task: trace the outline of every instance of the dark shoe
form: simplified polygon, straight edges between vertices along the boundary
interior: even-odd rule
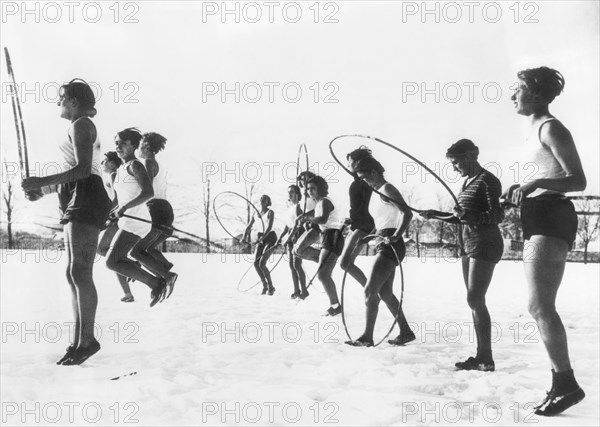
[[[268,290],[268,292],[267,292],[269,296],[272,296],[274,294],[275,290],[275,288],[274,287],[270,287]]]
[[[364,338],[361,337],[353,341],[351,340],[344,343],[355,347],[371,347],[375,346],[373,340],[368,340]]]
[[[299,299],[303,300],[305,299],[310,295],[308,291],[304,292],[301,292],[298,297]]]
[[[329,307],[326,312],[325,315],[326,316],[335,316],[342,313],[342,306],[340,305],[339,304],[337,308]]]
[[[261,295],[266,295],[268,291],[268,288],[267,287],[263,287],[263,289],[261,293]]]
[[[80,346],[73,352],[72,356],[61,364],[70,366],[75,365],[79,365],[86,361],[90,357],[99,351],[101,347],[98,341],[93,341],[89,346],[85,347]]]
[[[150,307],[156,306],[155,305],[159,302],[160,302],[164,299],[165,291],[167,287],[167,281],[163,278],[159,285],[156,289],[151,291],[151,298]]]
[[[387,340],[389,344],[399,346],[403,346],[408,343],[414,341],[416,338],[415,334],[411,331],[410,331],[405,334],[402,334],[402,333],[395,338],[391,340]]]
[[[177,273],[169,273],[169,276],[167,280],[167,285],[165,291],[165,298],[169,298],[173,291],[175,283],[178,277]]]
[[[290,297],[292,299],[296,299],[300,297],[300,293],[296,292],[295,292],[291,294]]]
[[[541,416],[554,416],[560,414],[570,407],[578,403],[584,399],[585,395],[584,391],[579,386],[578,388],[565,394],[559,395],[553,390],[547,392],[547,396],[542,403],[535,407],[535,414]]]
[[[121,299],[122,302],[134,302],[134,298],[133,295],[127,295],[122,298]]]
[[[495,365],[493,361],[489,362],[483,362],[473,357],[469,357],[466,361],[462,362],[456,362],[455,366],[457,370],[476,370],[484,372],[493,372],[495,369]]]
[[[72,357],[76,349],[75,346],[71,345],[70,346],[66,348],[66,352],[56,363],[57,365],[61,365],[62,364],[68,359]]]

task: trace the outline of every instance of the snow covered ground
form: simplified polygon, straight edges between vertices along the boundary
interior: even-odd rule
[[[545,419],[531,415],[531,406],[542,398],[550,385],[550,367],[537,330],[526,309],[526,286],[521,262],[503,261],[498,266],[487,298],[492,318],[496,373],[456,372],[453,364],[473,354],[475,343],[458,261],[408,259],[403,265],[405,277],[404,309],[417,335],[417,341],[400,348],[386,344],[370,349],[348,347],[341,317],[321,317],[328,304],[319,284],[311,289],[311,297],[300,303],[290,300],[291,278],[284,262],[274,271],[275,296],[258,296],[258,287],[244,294],[235,289],[239,278],[248,267],[248,261],[219,255],[169,254],[180,276],[171,299],[149,309],[149,292],[143,284],[133,283],[135,303],[120,303],[121,291],[114,276],[99,261],[95,270],[99,299],[97,320],[102,350],[80,367],[64,367],[53,364],[69,343],[71,315],[68,291],[63,275],[65,256],[64,252],[2,252],[1,284],[2,355],[1,362],[2,423],[7,425],[34,424],[75,425],[228,425],[237,424],[270,425],[401,425],[597,425],[599,421],[599,265],[568,264],[557,306],[568,331],[570,351],[576,375],[587,396],[583,402],[557,418]],[[363,308],[358,284],[349,281],[346,306],[350,333],[356,337],[361,331]],[[382,304],[375,339],[382,339],[391,323],[391,317]],[[368,267],[370,258],[360,258],[359,265]],[[338,291],[342,276],[336,268]],[[314,273],[315,265],[307,265],[308,272]]]

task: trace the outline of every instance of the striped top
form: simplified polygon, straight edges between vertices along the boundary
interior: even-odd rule
[[[466,180],[463,186],[461,193],[457,196],[459,205],[463,209],[469,211],[470,217],[474,217],[474,221],[468,221],[476,224],[500,224],[504,218],[504,212],[500,205],[500,197],[502,193],[502,189],[500,181],[491,173],[484,169],[471,181]]]

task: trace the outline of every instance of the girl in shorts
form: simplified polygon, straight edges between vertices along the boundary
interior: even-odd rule
[[[148,211],[144,204],[148,200],[154,195],[152,185],[144,165],[134,156],[143,135],[135,128],[129,128],[117,133],[115,139],[116,151],[123,163],[118,169],[114,184],[118,205],[112,212],[112,216],[118,219],[119,230],[115,235],[113,244],[108,253],[106,264],[108,268],[124,276],[140,281],[150,287],[151,291],[150,308],[164,299],[170,284],[167,279],[152,274],[143,269],[139,264],[128,257],[129,252],[140,240],[143,236],[147,235],[151,228],[149,224],[123,215],[133,216],[138,218],[147,219]]]
[[[269,270],[266,264],[269,258],[276,246],[277,236],[273,229],[274,213],[270,208],[271,204],[271,198],[267,195],[262,195],[260,199],[261,208],[259,220],[266,218],[266,227],[263,233],[259,233],[256,248],[254,266],[260,278],[263,285],[262,295],[267,294],[271,296],[275,292]],[[252,217],[244,233],[243,242],[250,242],[250,236],[251,230],[257,218],[257,212]]]
[[[100,350],[100,345],[94,336],[94,325],[97,306],[97,294],[93,278],[93,269],[100,231],[107,219],[112,204],[105,190],[101,175],[100,165],[102,158],[100,141],[96,127],[92,119],[96,114],[94,93],[88,84],[80,79],[75,79],[61,87],[58,105],[61,107],[61,117],[70,121],[67,140],[60,146],[67,169],[60,173],[44,177],[30,177],[23,180],[22,186],[30,200],[35,200],[51,192],[58,192],[59,204],[62,215],[61,222],[64,226],[65,247],[68,257],[68,263],[66,275],[70,287],[75,324],[73,342],[57,363],[64,365],[79,365]]]
[[[377,194],[372,195],[369,204],[369,212],[373,219],[379,241],[376,247],[376,257],[365,285],[366,322],[365,329],[362,335],[354,341],[347,341],[346,344],[362,347],[373,347],[373,334],[378,312],[379,303],[382,299],[390,311],[395,316],[400,328],[400,334],[393,344],[402,345],[415,339],[415,335],[410,329],[397,297],[393,294],[393,285],[396,268],[405,257],[405,246],[402,237],[412,218],[412,213],[404,201],[398,190],[384,179],[384,168],[375,158],[369,156],[361,159],[353,165],[354,172],[372,188],[382,193],[383,197]],[[365,244],[364,240],[358,244]]]
[[[335,284],[331,276],[337,260],[341,253],[344,245],[344,239],[341,232],[343,226],[340,222],[338,216],[338,212],[330,198],[327,197],[328,193],[328,185],[324,178],[318,176],[314,176],[307,181],[307,188],[308,193],[315,203],[314,214],[305,214],[301,217],[303,222],[318,225],[320,232],[321,250],[320,250],[317,276],[324,288],[330,300],[330,305],[325,314],[327,316],[335,316],[341,313],[342,309],[338,298]],[[299,251],[297,244],[294,250],[295,255],[310,259],[307,251]],[[303,241],[308,247],[313,241]]]
[[[529,310],[536,322],[551,363],[552,371],[552,386],[546,397],[536,408],[536,415],[554,416],[581,401],[586,395],[576,381],[570,362],[565,328],[556,310],[556,298],[565,268],[567,254],[575,239],[577,230],[577,216],[573,205],[565,196],[566,192],[583,191],[587,184],[575,143],[569,130],[549,112],[549,105],[563,90],[566,81],[559,71],[546,67],[539,67],[518,72],[519,84],[512,98],[517,114],[527,117],[531,125],[526,144],[529,154],[528,161],[537,165],[536,174],[527,183],[512,185],[505,195],[509,202],[520,206],[525,245],[523,254],[525,273],[529,288]]]
[[[462,268],[465,285],[467,289],[467,302],[471,309],[477,341],[477,352],[475,357],[470,357],[465,361],[456,363],[455,367],[459,370],[495,371],[495,364],[492,357],[491,338],[491,319],[486,304],[485,298],[496,265],[502,257],[503,249],[503,240],[498,225],[504,219],[504,212],[500,205],[501,184],[497,177],[482,167],[478,162],[479,148],[469,139],[461,139],[447,150],[446,156],[451,162],[454,168],[465,180],[458,196],[458,207],[454,210],[453,215],[432,210],[423,212],[422,216],[428,219],[435,215],[452,217],[447,222],[461,224],[462,256]]]
[[[172,292],[178,274],[170,271],[174,265],[169,262],[158,248],[173,234],[172,226],[174,219],[173,207],[166,199],[167,175],[165,167],[157,161],[156,154],[164,149],[167,139],[158,133],[151,132],[144,134],[138,150],[139,159],[144,164],[152,185],[154,195],[146,204],[152,223],[150,231],[135,244],[131,251],[131,257],[139,262],[156,276],[166,279],[169,284],[165,297],[168,298]]]
[[[287,238],[283,244],[286,250],[289,261],[289,266],[292,276],[294,291],[291,295],[291,299],[305,299],[309,294],[306,287],[306,276],[302,266],[302,258],[298,257],[293,254],[293,245],[305,231],[298,220],[302,213],[301,200],[302,196],[300,187],[296,185],[290,185],[288,188],[288,198],[290,205],[286,213],[286,223],[285,227],[275,245],[281,245],[287,235]]]

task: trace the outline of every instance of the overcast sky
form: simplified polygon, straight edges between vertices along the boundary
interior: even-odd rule
[[[99,95],[96,121],[105,151],[112,148],[115,132],[131,125],[167,136],[167,149],[161,156],[169,170],[170,196],[177,211],[182,212],[200,200],[203,177],[211,176],[213,196],[223,190],[242,191],[244,179],[258,182],[259,192],[270,194],[277,210],[285,207],[287,179],[293,177],[299,144],[307,144],[311,166],[331,180],[332,196],[346,211],[348,176],[336,170],[328,151],[328,141],[341,134],[363,134],[379,137],[411,153],[436,170],[448,172],[445,149],[459,138],[471,138],[480,148],[480,159],[508,186],[529,173],[521,152],[527,132],[527,120],[516,114],[510,98],[518,70],[544,65],[558,69],[566,78],[565,92],[551,105],[551,111],[572,131],[587,175],[589,193],[599,193],[599,5],[597,1],[479,2],[429,2],[425,11],[421,2],[228,2],[226,12],[222,2],[76,2],[31,2],[24,11],[22,2],[2,2],[2,46],[8,46],[19,85],[33,174],[53,173],[48,163],[62,161],[57,146],[65,138],[68,122],[60,118],[56,90],[59,85],[77,76],[93,83]],[[391,181],[422,194],[422,204],[445,191],[440,185],[413,172],[407,158],[388,149],[377,150]],[[8,95],[6,66],[2,57],[2,160],[17,162],[13,116]],[[56,212],[56,197],[49,197],[33,205],[20,198],[20,222]],[[201,222],[189,217],[178,225],[201,233]],[[357,146],[359,141],[340,141],[340,157]],[[447,172],[445,177],[455,189],[457,178]]]

